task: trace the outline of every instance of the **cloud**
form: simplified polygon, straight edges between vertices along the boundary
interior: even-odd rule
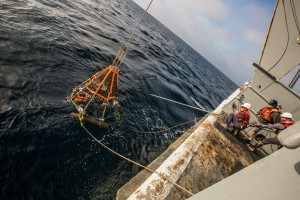
[[[152,15],[176,34],[197,51],[237,84],[241,84],[252,79],[253,71],[252,63],[258,61],[264,42],[271,18],[274,4],[270,5],[253,0],[245,0],[241,1],[229,0],[192,0],[188,1],[176,0],[161,0],[153,2],[149,10]],[[133,0],[137,3],[145,8],[150,1],[140,0]]]
[[[264,43],[265,39],[265,34],[260,31],[254,30],[245,30],[247,31],[243,31],[243,38],[246,42],[247,43],[251,43],[255,45],[259,46]]]

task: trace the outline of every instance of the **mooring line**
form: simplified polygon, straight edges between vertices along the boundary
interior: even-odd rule
[[[159,96],[152,94],[148,94],[150,95],[154,97],[155,97],[169,101],[175,103],[188,107],[198,110],[209,113],[213,112],[211,111],[209,111],[196,107],[181,103],[182,102],[179,102],[169,99]]]

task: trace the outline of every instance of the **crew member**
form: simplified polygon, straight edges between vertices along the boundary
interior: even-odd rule
[[[250,115],[249,113],[249,109],[251,109],[251,104],[249,103],[245,103],[241,105],[241,107],[240,111],[235,113],[231,113],[228,115],[227,122],[227,129],[228,131],[231,127],[235,130],[241,130],[246,128],[249,124]],[[233,131],[232,129],[231,131]]]
[[[257,113],[258,117],[258,125],[263,125],[274,124],[279,122],[280,120],[280,114],[281,112],[279,108],[278,110],[278,104],[277,100],[273,99],[271,99],[267,106],[263,108]],[[259,126],[256,129],[255,127],[254,133],[251,135],[250,140],[252,140],[262,128]]]
[[[240,92],[242,92],[245,88],[249,86],[249,84],[250,83],[246,82],[240,87]]]
[[[280,118],[280,122],[275,124],[263,125],[255,125],[256,127],[265,128],[271,128],[275,129],[275,131],[276,137],[263,139],[264,140],[260,141],[255,145],[247,144],[248,148],[252,151],[266,144],[274,144],[281,145],[277,137],[277,134],[281,132],[283,130],[287,128],[295,123],[292,118],[292,114],[287,112],[285,112],[281,114]]]

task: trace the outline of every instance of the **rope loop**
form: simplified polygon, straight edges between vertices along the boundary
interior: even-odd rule
[[[82,121],[84,117],[82,112],[81,114],[80,112],[79,116],[78,116],[80,121]]]

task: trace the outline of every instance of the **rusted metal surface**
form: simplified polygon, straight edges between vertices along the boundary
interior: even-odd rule
[[[188,130],[174,142],[170,145],[166,151],[164,152],[157,158],[147,167],[149,167],[153,169],[157,169],[177,148],[198,128],[206,118],[208,115],[204,117]],[[116,198],[118,200],[128,199],[129,196],[149,177],[152,173],[145,169],[144,169],[134,177],[127,183],[121,188],[118,190]]]
[[[204,189],[233,174],[243,168],[253,163],[254,160],[251,158],[250,154],[243,144],[238,141],[237,139],[230,135],[219,125],[215,124],[206,139],[201,145],[195,155],[191,160],[186,170],[182,173],[180,178],[177,183],[183,186],[188,189],[194,193],[196,193]],[[168,196],[164,199],[185,199],[190,197],[183,192],[173,187]]]
[[[162,164],[156,171],[169,177],[173,182],[177,182],[182,175],[185,170],[188,166],[194,155],[197,155],[197,151],[199,154],[199,146],[208,146],[204,149],[204,153],[200,151],[202,159],[206,160],[210,157],[214,158],[217,154],[216,150],[220,146],[212,146],[217,144],[217,137],[214,142],[210,142],[208,135],[214,130],[214,124],[217,119],[217,115],[210,115],[182,144],[179,148],[177,148],[169,158],[165,160]],[[162,197],[166,199],[173,187],[172,183],[168,181],[162,181],[162,178],[157,174],[152,174],[128,199],[143,199],[146,197]]]
[[[171,155],[163,158],[162,164],[158,167],[156,171],[162,174],[191,192],[196,193],[227,177],[254,162],[249,153],[244,145],[226,131],[217,121],[218,115],[210,114],[185,140],[181,140],[181,145],[177,147]],[[149,176],[149,178],[142,182],[137,186],[133,184],[127,184],[126,189],[123,189],[118,192],[117,199],[147,199],[186,199],[190,195],[175,187],[165,178],[155,173]],[[120,193],[131,189],[131,187],[136,188],[126,195],[121,195]]]

